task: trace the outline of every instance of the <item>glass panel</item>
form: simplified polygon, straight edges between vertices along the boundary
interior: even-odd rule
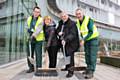
[[[32,11],[33,7],[37,4],[35,4],[35,0],[1,0],[0,3],[0,65],[5,63],[9,62],[22,58],[26,57],[26,49],[25,40],[26,42],[25,37],[25,33],[24,33],[27,16],[28,17]]]

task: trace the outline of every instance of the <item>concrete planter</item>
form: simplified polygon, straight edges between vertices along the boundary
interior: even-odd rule
[[[108,57],[109,56],[101,56],[100,58],[100,62],[106,64],[120,68],[120,57],[116,57],[112,56]]]

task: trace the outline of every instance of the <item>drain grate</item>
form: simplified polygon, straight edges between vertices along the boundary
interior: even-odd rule
[[[43,69],[39,70],[38,70],[36,74],[35,72],[35,76],[44,76],[42,77],[46,76],[44,77],[49,76],[58,76],[58,72],[55,70]]]

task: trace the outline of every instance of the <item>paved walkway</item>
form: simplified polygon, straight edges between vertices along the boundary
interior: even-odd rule
[[[39,77],[34,76],[34,73],[26,73],[27,68],[26,59],[22,59],[11,63],[5,64],[7,65],[0,66],[0,80],[85,80],[83,75],[80,73],[83,71],[75,71],[75,75],[71,78],[67,78],[64,76],[68,73],[64,71],[58,71],[58,76],[56,77],[47,77],[43,76]],[[110,66],[99,63],[99,59],[97,65],[97,66],[95,74],[95,77],[92,79],[88,79],[91,80],[120,80],[120,68],[117,68]],[[79,54],[76,54],[75,58],[76,66],[82,66],[84,65],[85,67],[84,58],[81,57],[81,59]],[[58,61],[59,64],[59,61],[62,57],[63,56],[59,56]],[[46,59],[47,58],[44,58],[43,63],[45,63]],[[46,67],[47,68],[44,64],[43,67]]]

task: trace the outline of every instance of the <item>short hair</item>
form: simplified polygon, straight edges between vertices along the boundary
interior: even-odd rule
[[[61,15],[65,14],[66,15],[69,17],[68,13],[65,11],[61,11],[59,14],[61,18]]]
[[[60,14],[67,14],[67,15],[69,14],[65,11],[61,11]]]
[[[76,9],[76,11],[80,11],[79,10],[83,12],[82,7],[81,9],[80,7]]]
[[[45,16],[44,18],[45,19],[43,20],[48,19],[52,20],[53,19],[49,16]]]
[[[36,6],[33,8],[33,12],[36,8],[39,9],[41,8],[37,6]]]

